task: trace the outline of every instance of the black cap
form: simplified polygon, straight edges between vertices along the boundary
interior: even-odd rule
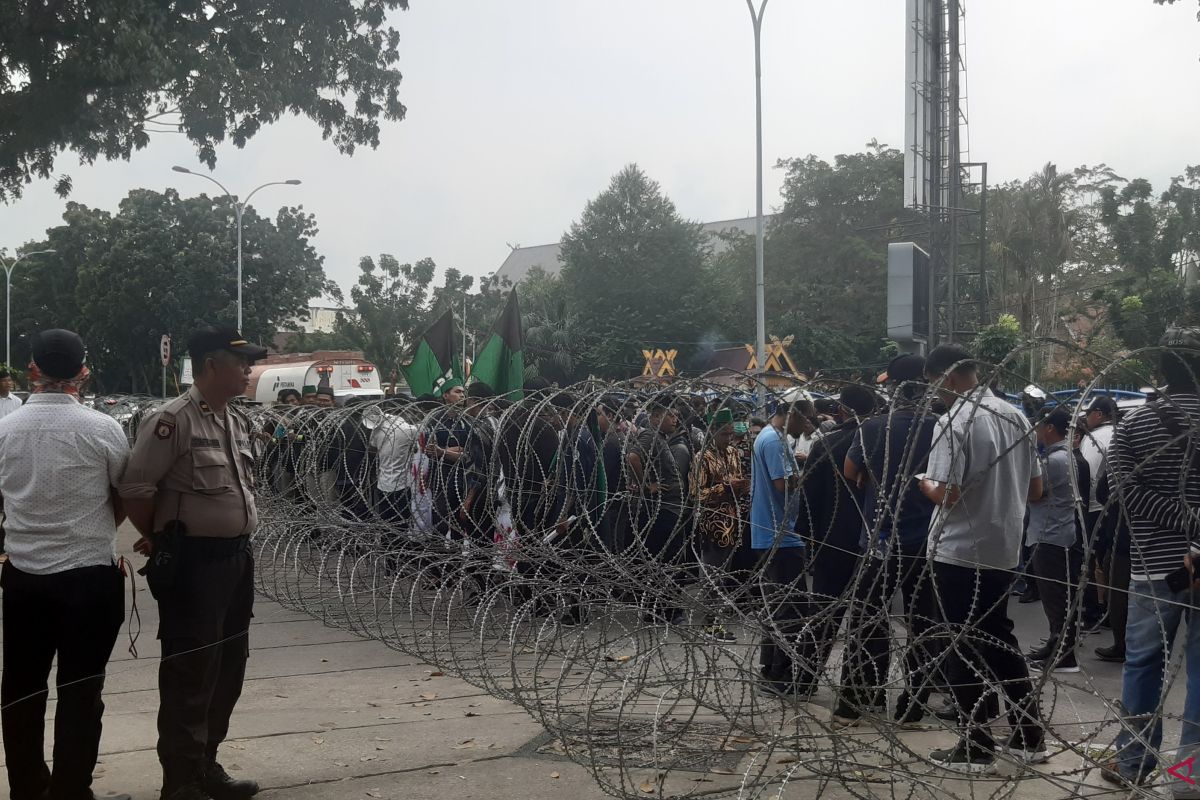
[[[1100,395],[1093,398],[1086,408],[1086,412],[1098,411],[1108,418],[1115,418],[1118,411],[1118,407],[1115,401],[1111,397],[1104,395]]]
[[[80,373],[85,361],[85,349],[83,341],[76,333],[62,329],[50,329],[34,334],[32,341],[32,360],[43,374],[56,379],[65,380],[73,378]]]
[[[269,353],[266,348],[248,342],[231,326],[205,326],[193,331],[187,342],[188,352],[194,364],[202,359],[204,355],[221,350],[225,350],[248,358],[253,361],[264,358]]]
[[[886,371],[887,380],[891,383],[901,383],[913,381],[924,381],[925,359],[919,355],[910,353],[898,355],[889,362]]]
[[[13,377],[8,369],[0,369],[0,380]]]
[[[326,385],[321,385],[316,390],[316,395],[326,395],[330,397],[336,397],[334,389],[330,386]]]

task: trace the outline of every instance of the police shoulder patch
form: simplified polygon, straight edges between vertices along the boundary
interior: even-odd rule
[[[176,424],[173,418],[168,419],[166,416],[161,416],[155,424],[154,433],[157,439],[162,440],[166,440],[170,438],[174,435]]]

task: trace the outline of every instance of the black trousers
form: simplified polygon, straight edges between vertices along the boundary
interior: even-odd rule
[[[860,711],[883,708],[886,704],[885,687],[889,680],[894,640],[890,623],[890,610],[897,591],[901,593],[903,605],[903,621],[908,629],[908,640],[903,652],[906,679],[903,699],[896,705],[899,714],[915,701],[922,706],[926,705],[933,691],[944,687],[945,681],[936,667],[943,640],[936,636],[937,613],[933,599],[932,577],[923,546],[906,553],[893,549],[886,558],[867,557],[860,579],[855,587],[855,598],[848,624],[848,634],[841,676],[839,698],[842,703]]]
[[[1034,549],[1033,556],[1040,595],[1049,626],[1049,638],[1056,643],[1055,651],[1064,655],[1072,653],[1078,638],[1079,628],[1079,610],[1075,606],[1083,563],[1083,552],[1077,547],[1064,547],[1040,542]]]
[[[761,643],[760,660],[762,678],[770,681],[790,683],[803,687],[816,685],[816,677],[810,665],[802,659],[796,664],[792,656],[793,651],[799,654],[814,651],[812,631],[804,628],[808,607],[807,587],[805,580],[805,552],[803,548],[791,547],[778,549],[767,555],[766,580],[764,587],[766,606],[771,615],[770,624],[774,631],[770,631]]]
[[[811,575],[812,596],[806,612],[813,627],[812,636],[805,639],[810,646],[802,655],[814,674],[822,671],[829,657],[843,620],[852,601],[851,585],[863,557],[857,552],[857,541],[853,545],[814,541],[810,546],[815,549],[807,568]]]
[[[9,563],[4,564],[0,584],[3,588],[3,672],[0,681],[0,701],[7,770],[12,800],[38,800],[47,791],[54,800],[91,798],[91,783],[101,738],[105,671],[124,617],[124,580],[119,568],[111,565],[81,568],[47,575],[25,574]],[[43,758],[49,672],[57,656],[57,706],[55,714],[53,773]]]
[[[1106,567],[1106,572],[1109,586],[1107,604],[1109,610],[1111,627],[1115,646],[1123,650],[1126,643],[1126,630],[1128,618],[1129,597],[1128,593],[1131,570],[1130,555],[1128,549],[1117,546],[1112,549]]]
[[[206,763],[214,759],[227,734],[232,713],[241,694],[249,648],[248,631],[253,609],[253,560],[246,537],[232,539],[185,537],[178,568],[177,586],[169,595],[158,598],[162,655],[159,672],[158,755],[164,771],[164,789],[167,793],[198,779]]]
[[[1012,576],[1008,571],[983,569],[934,562],[933,571],[936,603],[946,628],[945,674],[950,685],[962,724],[967,726],[966,736],[976,745],[990,751],[995,745],[987,726],[989,711],[995,705],[994,696],[1001,695],[1006,701],[1009,722],[1015,730],[1019,728],[1028,747],[1043,741],[1036,695],[1033,691],[1027,664],[1019,649],[1018,641],[1013,633],[1014,625],[1008,614],[1008,597],[1012,584]]]
[[[1101,519],[1102,512],[1090,512],[1085,513],[1085,524],[1084,536],[1091,544],[1087,565],[1087,578],[1081,599],[1083,619],[1090,622],[1099,621],[1106,612],[1106,604],[1101,602],[1099,589],[1094,579],[1096,568],[1102,567],[1112,546]]]

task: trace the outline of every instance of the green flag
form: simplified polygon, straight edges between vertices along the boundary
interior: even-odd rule
[[[463,384],[461,369],[454,340],[454,323],[452,310],[448,310],[423,334],[416,347],[409,365],[404,369],[410,389],[414,397],[429,393],[440,395],[452,388]]]
[[[522,388],[524,381],[523,338],[517,294],[515,287],[510,293],[505,308],[493,327],[493,332],[478,355],[472,369],[472,377],[491,386],[499,396],[506,396],[513,401],[522,399]]]

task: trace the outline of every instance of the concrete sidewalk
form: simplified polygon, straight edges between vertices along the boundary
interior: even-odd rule
[[[258,779],[264,798],[312,799],[385,798],[412,800],[460,798],[568,797],[581,800],[605,797],[586,770],[561,757],[527,757],[528,746],[545,731],[517,706],[481,693],[478,689],[376,642],[358,639],[259,597],[251,630],[251,653],[245,689],[220,759],[233,776]],[[126,791],[137,800],[157,799],[162,777],[155,752],[158,656],[156,607],[139,576],[137,598],[142,627],[137,660],[127,652],[128,638],[122,630],[108,672],[104,734],[94,788],[97,794]],[[122,551],[138,566],[143,561],[130,550],[135,537],[127,527],[121,530]],[[0,771],[0,797],[8,797],[7,776]],[[54,726],[47,725],[47,758]],[[50,716],[55,705],[51,690]]]

